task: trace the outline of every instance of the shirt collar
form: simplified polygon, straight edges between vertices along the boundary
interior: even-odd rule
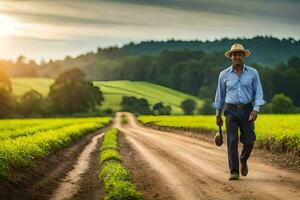
[[[248,68],[246,64],[244,64],[243,67],[243,72],[246,70],[248,70]],[[231,65],[229,69],[229,72],[231,72],[235,69],[233,69],[233,65]]]

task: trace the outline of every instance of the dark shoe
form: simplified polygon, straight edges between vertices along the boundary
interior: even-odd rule
[[[229,179],[230,180],[238,180],[239,178],[239,174],[238,173],[235,173],[231,174],[231,175]]]
[[[247,176],[248,172],[248,169],[247,162],[243,162],[245,163],[241,163],[241,173],[243,176]]]

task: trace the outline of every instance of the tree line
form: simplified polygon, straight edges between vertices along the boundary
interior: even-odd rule
[[[208,54],[200,50],[194,51],[186,49],[178,51],[165,50],[159,56],[140,56],[128,57],[122,61],[114,59],[110,61],[114,67],[110,71],[105,80],[119,80],[146,81],[161,85],[190,94],[205,100],[207,106],[214,99],[218,76],[221,71],[231,65],[230,60],[224,57],[224,53],[214,53]],[[274,113],[278,111],[270,104],[279,93],[290,101],[293,112],[299,112],[300,102],[300,61],[299,57],[293,56],[285,63],[280,63],[271,68],[255,63],[248,63],[247,59],[245,63],[257,69],[259,73],[263,88],[264,94],[264,98],[268,104],[262,107],[262,112],[269,113]],[[210,110],[200,112],[206,113]]]
[[[38,64],[31,60],[25,62],[25,58],[21,56],[16,62],[8,61],[0,61],[0,67],[9,72],[9,76],[44,77],[56,78],[56,74],[75,68],[81,69],[86,75],[86,80],[96,80],[100,81],[119,80],[146,81],[161,85],[193,95],[205,100],[206,106],[213,100],[219,72],[231,65],[230,60],[224,57],[224,47],[228,48],[232,42],[241,42],[248,48],[249,44],[251,51],[254,47],[253,55],[246,59],[246,64],[250,65],[258,70],[262,83],[264,92],[264,96],[268,104],[262,107],[262,112],[269,113],[275,113],[275,107],[270,104],[277,95],[281,94],[280,99],[284,99],[290,101],[292,106],[292,110],[296,112],[300,106],[300,64],[298,51],[300,42],[291,38],[287,39],[279,39],[271,37],[256,37],[251,39],[240,38],[234,39],[229,39],[225,38],[211,42],[191,41],[178,41],[172,40],[164,42],[150,41],[142,42],[138,44],[131,43],[122,47],[98,48],[97,52],[88,52],[75,58],[67,57],[63,60],[58,60],[46,62]],[[214,112],[208,109],[200,111],[201,113]],[[262,60],[268,60],[266,65]],[[266,57],[272,54],[272,58]]]

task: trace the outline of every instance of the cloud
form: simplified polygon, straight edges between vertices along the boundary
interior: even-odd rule
[[[154,6],[171,8],[179,10],[186,10],[198,12],[204,11],[207,12],[223,14],[228,15],[235,15],[250,16],[262,18],[276,18],[276,20],[284,20],[288,23],[294,22],[292,23],[298,22],[300,15],[300,2],[296,0],[281,1],[279,0],[267,0],[263,1],[259,0],[233,0],[229,1],[221,0],[166,0],[163,1],[159,0],[113,0],[115,1],[107,0],[102,1],[119,2],[125,2],[130,4],[143,5],[149,5]]]
[[[119,45],[133,41],[137,41],[153,39],[162,40],[173,38],[187,40],[193,39],[212,40],[216,38],[241,36],[248,37],[270,34],[279,37],[292,37],[299,39],[300,28],[298,20],[300,18],[298,10],[300,10],[298,1],[283,1],[269,0],[262,2],[257,0],[249,1],[234,0],[230,1],[216,0],[166,0],[162,1],[144,0],[118,0],[102,1],[0,1],[0,15],[5,15],[15,19],[18,25],[12,35],[0,39],[1,46],[0,50],[1,56],[12,57],[22,53],[34,57],[63,57],[69,53],[73,54],[82,52],[82,49],[94,48],[98,46]],[[15,51],[6,51],[7,47],[13,47]],[[60,47],[59,51],[55,47]]]

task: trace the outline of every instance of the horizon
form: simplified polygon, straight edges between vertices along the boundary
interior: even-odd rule
[[[136,43],[153,40],[158,41],[178,40],[187,41],[196,40],[203,41],[213,41],[225,38],[231,39],[240,38],[250,39],[257,36],[269,36],[281,39],[293,38],[297,41],[300,40],[300,27],[298,22],[300,5],[298,1],[291,1],[279,2],[275,0],[269,0],[267,9],[261,1],[241,2],[225,2],[218,0],[211,1],[203,0],[189,0],[182,2],[178,0],[156,1],[117,0],[113,2],[102,0],[96,1],[70,1],[63,2],[53,1],[0,1],[0,21],[2,25],[0,32],[0,59],[7,60],[16,60],[18,56],[22,55],[37,62],[63,59],[67,56],[74,57],[90,52],[94,52],[99,48],[105,48],[113,46],[121,47],[131,42]],[[283,7],[288,12],[282,12]],[[240,28],[237,32],[236,27]]]
[[[113,47],[122,48],[125,46],[130,44],[131,43],[135,43],[133,44],[138,45],[144,42],[148,42],[152,41],[157,42],[167,42],[172,40],[176,41],[187,42],[194,42],[192,41],[201,42],[213,42],[222,40],[227,39],[231,40],[242,39],[252,39],[258,37],[268,37],[275,38],[281,40],[287,39],[285,40],[292,39],[296,41],[294,42],[300,42],[300,39],[296,40],[295,39],[291,37],[281,38],[275,37],[271,35],[256,35],[258,36],[248,37],[250,38],[244,37],[236,37],[230,38],[228,37],[216,38],[212,40],[203,40],[195,39],[185,40],[170,38],[163,40],[151,40],[153,39],[138,41],[137,42],[129,41],[121,45],[114,45],[114,44],[103,47],[98,46],[93,50],[87,50],[83,52],[81,52],[76,55],[71,55],[67,54],[61,57],[57,58],[53,58],[51,57],[47,59],[42,59],[38,60],[31,58],[30,58],[23,54],[21,54],[12,59],[8,59],[2,58],[0,56],[0,61],[3,60],[7,61],[16,62],[19,56],[23,56],[25,60],[25,62],[29,62],[31,60],[35,61],[39,65],[43,62],[47,63],[51,61],[62,61],[66,59],[66,57],[69,57],[73,59],[85,54],[92,53],[97,53],[97,49],[100,48],[105,49]]]

